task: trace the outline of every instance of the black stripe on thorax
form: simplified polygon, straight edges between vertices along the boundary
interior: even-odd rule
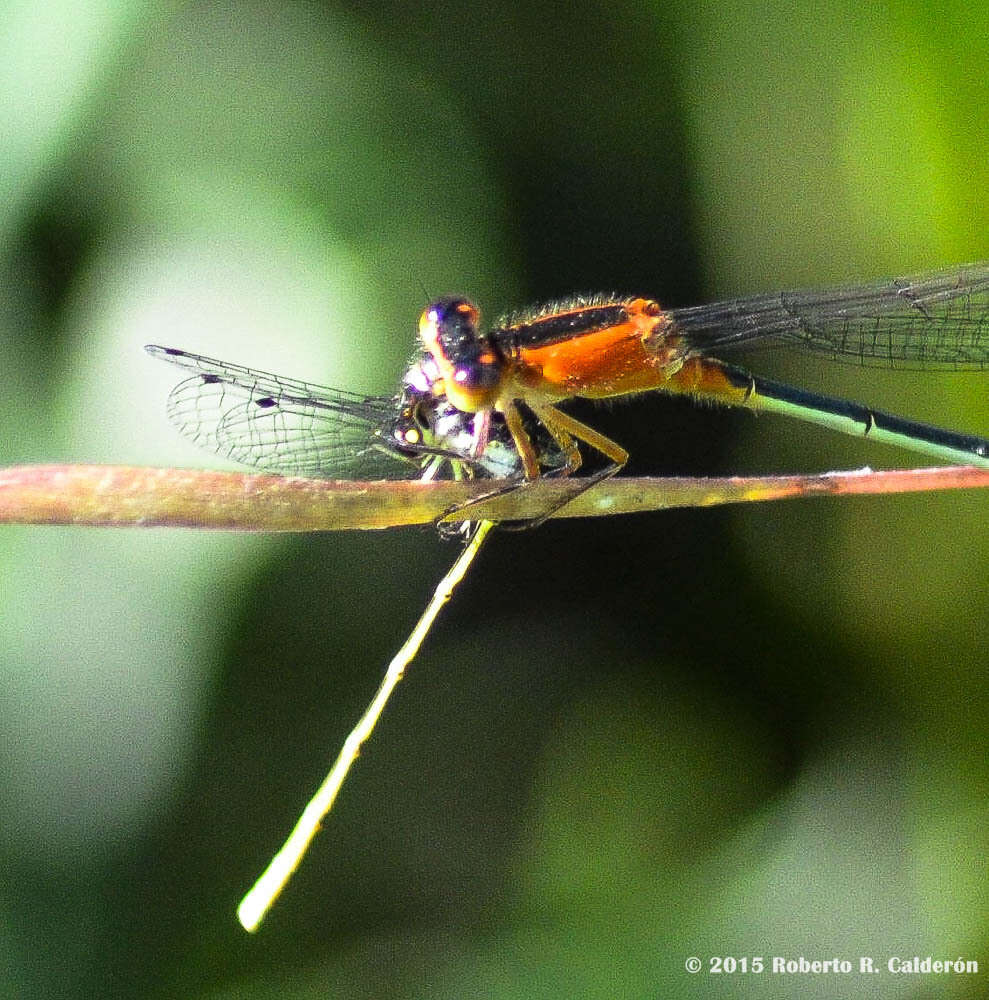
[[[496,328],[490,332],[489,337],[503,352],[512,353],[519,349],[542,347],[594,333],[620,324],[628,320],[627,308],[619,302],[601,305],[592,305],[536,317]]]

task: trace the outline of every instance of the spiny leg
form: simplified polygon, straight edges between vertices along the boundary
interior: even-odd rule
[[[550,404],[526,401],[528,407],[546,429],[567,459],[564,467],[547,474],[570,475],[582,466],[582,457],[577,442],[582,442],[610,460],[610,464],[590,476],[573,481],[573,490],[547,511],[532,519],[515,522],[500,522],[498,526],[505,530],[522,530],[538,526],[578,496],[594,486],[616,474],[628,462],[628,452],[615,442]],[[436,521],[441,530],[451,514],[457,513],[493,498],[514,492],[540,476],[539,458],[528,432],[524,428],[519,411],[514,401],[505,405],[501,411],[522,463],[524,479],[491,491],[447,511]]]
[[[530,408],[568,457],[567,474],[577,471],[583,462],[576,441],[581,441],[610,460],[610,464],[590,476],[571,481],[574,487],[572,492],[540,516],[519,527],[536,527],[592,487],[615,475],[628,461],[628,452],[615,442],[578,420],[549,404],[530,404]]]
[[[506,425],[518,452],[523,468],[524,479],[530,481],[538,478],[540,471],[539,460],[531,440],[523,425],[520,413],[513,400],[503,405],[502,411]]]
[[[549,415],[557,414],[553,407],[547,406],[538,410],[530,406],[534,413],[543,424],[566,459],[566,464],[543,475],[550,476],[568,477],[581,467],[582,459],[579,447],[572,435]],[[531,519],[499,523],[502,530],[515,531],[527,530],[538,526],[587,487],[580,486],[577,491],[556,503],[545,513]],[[513,440],[520,452],[523,444],[531,448],[531,440],[518,419],[517,410],[513,405],[512,409],[518,423],[519,437],[515,433],[506,413],[506,423],[513,435]],[[535,477],[528,478],[487,496],[483,499],[522,488],[528,483],[534,481]]]
[[[615,442],[587,425],[549,404],[530,404],[530,408],[559,443],[558,434],[580,441],[592,448],[610,460],[612,464],[602,478],[607,478],[617,472],[627,463],[629,456],[628,452]],[[577,468],[582,464],[578,461]]]

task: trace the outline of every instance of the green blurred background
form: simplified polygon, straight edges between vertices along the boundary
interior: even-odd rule
[[[989,963],[989,732],[986,495],[971,494],[810,501],[550,525],[493,539],[394,699],[309,858],[257,937],[241,932],[233,908],[290,828],[456,549],[427,530],[277,538],[184,532],[4,527],[0,539],[0,995],[21,998],[982,996]],[[0,357],[4,390],[0,460],[224,466],[178,439],[163,405],[177,374],[142,353],[149,340],[328,384],[389,392],[404,366],[419,308],[435,294],[468,292],[488,314],[578,291],[637,292],[676,306],[743,293],[865,279],[989,257],[989,13],[972,3],[535,3],[531,5],[106,2],[0,7]],[[703,474],[917,464],[911,456],[777,420],[650,399],[578,412],[632,450],[632,472]],[[964,430],[989,431],[985,379],[888,374],[764,357],[758,371]],[[687,956],[914,956],[978,958],[981,977],[687,975]]]

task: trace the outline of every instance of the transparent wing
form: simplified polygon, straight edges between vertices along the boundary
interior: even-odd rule
[[[941,271],[870,284],[807,292],[786,292],[667,311],[677,331],[683,335],[690,354],[723,352],[735,348],[753,348],[774,340],[790,342],[840,360],[885,367],[974,371],[989,368],[989,263],[983,262]]]
[[[232,460],[277,474],[324,478],[359,479],[407,479],[419,473],[419,464],[386,449],[377,431],[395,418],[396,402],[390,397],[369,397],[278,376],[171,348],[149,345],[145,348],[151,355],[196,373],[173,388],[167,402],[168,417],[183,436],[200,446]]]

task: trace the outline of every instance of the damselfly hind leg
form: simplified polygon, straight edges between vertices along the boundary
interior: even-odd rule
[[[553,504],[547,511],[533,518],[525,520],[500,522],[498,526],[501,530],[512,531],[518,531],[527,530],[541,526],[544,522],[566,507],[578,497],[600,483],[610,478],[620,471],[623,466],[612,463],[589,476],[567,480],[567,486],[573,488],[567,490],[566,495]],[[531,481],[523,481],[510,489],[524,488]],[[547,477],[555,473],[546,473]]]
[[[565,457],[565,464],[545,471],[540,470],[538,453],[515,405],[505,406],[505,420],[520,457],[524,478],[482,495],[447,511],[436,522],[442,534],[442,524],[449,524],[449,517],[482,503],[523,488],[540,476],[570,476],[581,468],[583,462],[578,442],[582,442],[609,460],[609,465],[590,476],[569,481],[573,488],[546,510],[532,518],[499,522],[498,526],[504,530],[524,530],[539,526],[587,490],[616,474],[628,461],[628,453],[615,442],[553,406],[545,403],[528,403],[529,407],[541,426],[548,432],[560,454]]]

